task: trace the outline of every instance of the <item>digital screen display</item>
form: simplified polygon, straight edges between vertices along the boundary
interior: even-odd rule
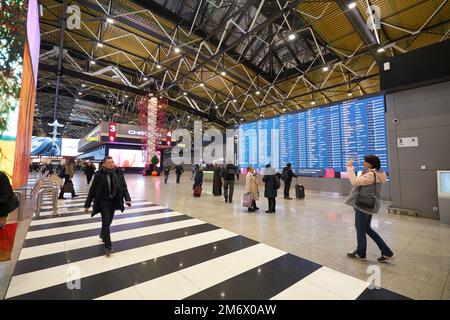
[[[140,150],[121,149],[117,149],[109,148],[109,154],[114,160],[116,166],[123,168],[145,168],[144,155],[144,151]]]
[[[439,173],[440,187],[440,193],[450,193],[450,172],[441,172]]]
[[[62,141],[62,146],[61,155],[64,156],[69,156],[74,157],[79,155],[78,149],[79,139],[73,139],[63,138]]]
[[[259,169],[264,168],[266,164],[271,163],[272,167],[278,170],[291,163],[295,172],[300,175],[317,176],[333,178],[336,172],[345,172],[347,160],[353,159],[356,168],[361,170],[365,155],[374,154],[380,157],[383,171],[388,172],[387,137],[384,96],[372,97],[349,101],[334,105],[318,108],[309,109],[305,111],[244,124],[239,126],[238,141],[238,160],[240,169],[245,168],[251,165]]]
[[[57,138],[54,142],[52,137],[41,137],[33,136],[32,138],[31,151],[30,156],[61,156],[62,142],[61,138]]]

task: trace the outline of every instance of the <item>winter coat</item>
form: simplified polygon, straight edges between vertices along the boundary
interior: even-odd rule
[[[365,213],[371,214],[375,214],[379,212],[380,207],[381,185],[386,182],[387,178],[386,174],[382,171],[378,171],[374,169],[368,170],[358,177],[356,175],[353,167],[348,167],[347,170],[351,184],[354,186],[350,194],[347,198],[345,202],[348,205]],[[376,198],[375,208],[372,210],[366,208],[362,209],[356,206],[356,199],[358,194],[365,195],[369,196],[375,194]],[[376,184],[374,189],[374,172],[376,179]]]
[[[74,174],[74,165],[72,163],[66,164],[68,163],[64,164],[64,168],[65,172],[64,170],[66,176],[69,176],[70,179],[72,179]]]
[[[18,206],[18,202],[17,198],[14,194],[13,190],[8,177],[5,173],[0,171],[0,217],[6,217],[12,211],[11,208]]]
[[[263,182],[265,183],[265,187],[264,196],[267,198],[276,198],[277,196],[277,189],[279,189],[280,185],[280,179],[274,168],[266,168],[264,172]]]
[[[246,193],[250,193],[253,195],[253,199],[256,200],[260,199],[259,198],[259,191],[256,175],[252,174],[253,173],[248,173],[246,176]]]
[[[203,177],[204,175],[202,170],[200,170],[195,174],[194,181],[194,186],[202,185],[203,181]]]
[[[85,169],[85,174],[89,176],[91,176],[95,173],[96,169],[94,165],[87,165]]]
[[[110,198],[109,191],[110,193],[108,181],[107,174],[102,168],[96,172],[85,203],[85,208],[89,208],[93,200],[93,210],[91,216],[93,216],[100,212],[102,207],[108,206],[111,204],[113,204],[116,210],[124,211],[124,200],[130,203],[131,199],[128,190],[126,182],[123,174],[121,170],[117,168],[115,169],[118,180],[118,190],[116,196],[112,199]]]

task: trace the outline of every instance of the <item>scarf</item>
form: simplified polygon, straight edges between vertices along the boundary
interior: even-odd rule
[[[108,178],[107,176],[108,181],[110,198],[112,199],[113,198],[117,195],[118,189],[118,177],[115,169],[108,169],[104,167],[103,168],[103,172],[104,172],[110,177]]]

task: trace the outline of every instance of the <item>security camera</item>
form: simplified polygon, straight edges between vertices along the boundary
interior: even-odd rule
[[[395,124],[396,124],[400,121],[397,119],[393,119],[392,123],[393,122]]]

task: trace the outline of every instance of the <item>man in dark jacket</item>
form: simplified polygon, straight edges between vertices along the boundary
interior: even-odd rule
[[[85,172],[87,180],[87,184],[91,184],[90,183],[94,174],[96,170],[95,165],[94,167],[93,163],[90,161],[89,160],[85,168]]]
[[[277,191],[280,187],[280,182],[279,175],[274,168],[273,169],[269,163],[264,171],[263,181],[265,184],[265,188],[264,195],[268,200],[268,205],[269,207],[266,213],[275,213],[276,211],[275,206],[276,208],[276,203]]]
[[[174,171],[175,169],[176,177],[176,182],[177,184],[180,183],[180,178],[183,172],[184,172],[183,163],[178,165],[176,165]]]
[[[283,170],[282,177],[284,177],[284,199],[288,200],[292,200],[289,195],[289,191],[291,187],[292,179],[294,177],[298,178],[297,177],[293,172],[291,163],[288,163],[286,167]]]
[[[103,160],[102,167],[95,175],[85,203],[85,211],[87,214],[93,200],[93,210],[91,216],[93,216],[100,212],[102,219],[102,227],[100,237],[104,241],[107,257],[112,253],[112,245],[110,235],[110,228],[114,215],[115,210],[119,210],[124,211],[124,198],[128,207],[131,207],[131,200],[123,174],[121,170],[115,167],[114,160],[109,156]]]
[[[239,173],[238,169],[234,164],[230,163],[229,163],[221,170],[221,175],[224,180],[223,187],[224,185],[224,192],[225,202],[227,202],[232,203],[233,193],[234,193],[235,177],[239,180]]]
[[[14,194],[13,190],[8,177],[4,172],[0,171],[0,228],[1,230],[6,223],[6,220],[9,213],[16,209],[19,205],[17,198]]]

